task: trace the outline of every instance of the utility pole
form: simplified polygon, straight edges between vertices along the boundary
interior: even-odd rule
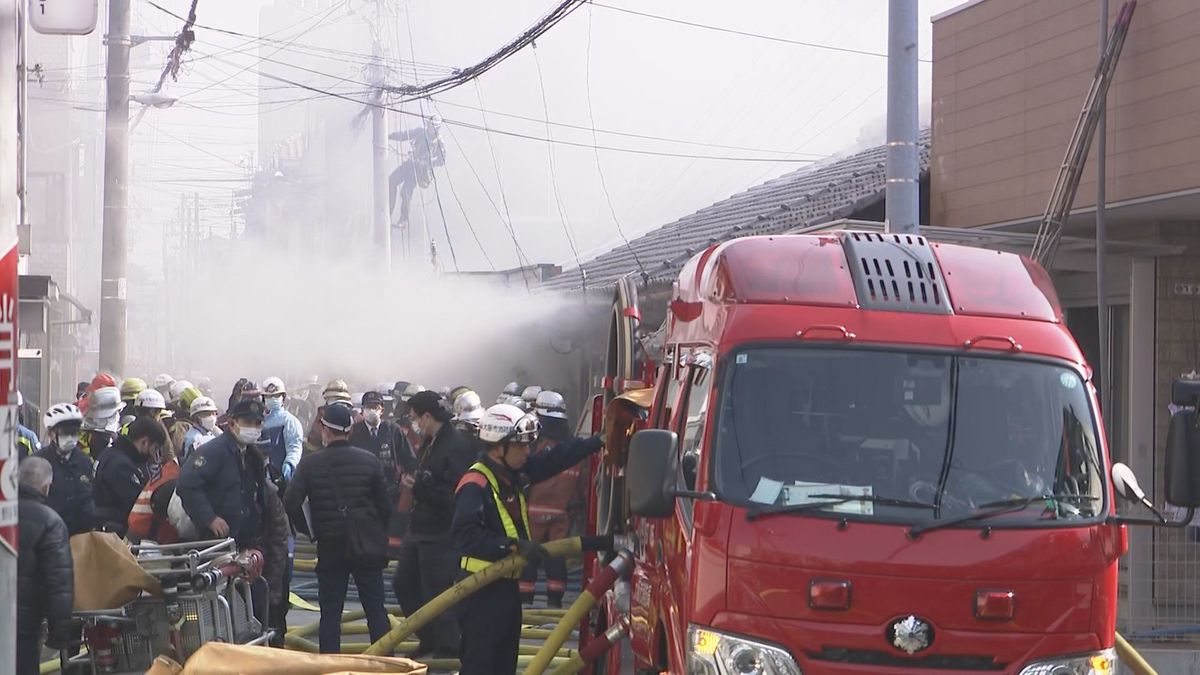
[[[918,234],[919,230],[919,157],[917,148],[918,126],[918,0],[889,0],[889,19],[887,97],[886,218],[887,232]]]
[[[372,32],[372,59],[369,67],[372,90],[371,98],[373,197],[372,219],[374,232],[374,242],[382,260],[384,273],[390,277],[392,261],[389,205],[387,160],[388,154],[388,135],[384,108],[383,87],[386,77],[378,28],[383,25],[381,1],[375,0],[375,22],[367,28]]]
[[[127,299],[127,277],[128,161],[130,17],[129,0],[109,0],[108,16],[106,83],[106,125],[104,167],[102,269],[99,359],[100,370],[119,375],[124,374],[126,357]]]
[[[1097,129],[1096,245],[1096,275],[1099,360],[1100,399],[1102,415],[1110,415],[1111,393],[1109,350],[1109,322],[1106,283],[1107,233],[1106,220],[1106,114],[1107,104],[1106,94],[1102,100]],[[1100,0],[1099,51],[1102,58],[1106,50],[1109,32],[1108,0]]]

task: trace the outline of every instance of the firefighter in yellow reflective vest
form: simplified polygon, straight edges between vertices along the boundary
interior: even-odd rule
[[[457,488],[452,529],[453,544],[458,553],[462,576],[472,574],[513,553],[519,553],[532,565],[537,565],[546,555],[541,544],[531,540],[527,502],[528,487],[532,484],[546,480],[575,465],[601,448],[601,438],[569,439],[532,457],[530,452],[538,437],[540,425],[536,414],[525,412],[513,405],[499,404],[489,408],[479,422],[479,438],[483,446],[483,456],[463,477]],[[521,629],[522,607],[517,576],[494,582],[463,601],[460,611],[461,643],[460,647],[461,675],[507,675],[515,673]]]

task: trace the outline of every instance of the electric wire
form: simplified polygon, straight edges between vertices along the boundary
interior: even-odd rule
[[[514,246],[516,247],[518,267],[531,264],[527,256],[522,263],[523,252],[517,242],[517,237],[512,224],[512,219],[504,187],[500,166],[495,151],[494,145],[490,131],[487,131],[488,124],[485,113],[482,118],[486,138],[504,210],[506,225],[513,238]],[[481,107],[484,107],[481,88],[478,81],[473,81],[474,86]],[[522,273],[522,278],[525,282],[526,290],[529,291],[528,279]]]
[[[610,5],[592,0],[589,5],[618,12],[671,23],[719,32],[798,46],[883,58],[887,58],[887,53],[784,38],[733,29],[653,14],[616,6]],[[921,62],[931,62],[931,59],[920,59]]]
[[[553,145],[550,141],[552,137],[552,131],[549,120],[549,109],[543,74],[536,44],[531,49],[536,67],[546,123],[547,144],[546,144],[551,185],[561,224],[575,261],[581,276],[581,285],[586,291],[586,274],[583,268],[576,243],[572,225],[566,213],[562,200],[556,173]]]
[[[625,234],[613,205],[604,175],[598,149],[592,150],[602,190],[618,233],[641,271],[643,282],[648,282],[649,275],[636,251]],[[593,14],[589,5],[588,17],[587,41],[585,51],[585,86],[589,120],[592,127],[593,144],[597,143],[595,128],[594,109],[592,102],[591,87],[591,52],[593,28]]]

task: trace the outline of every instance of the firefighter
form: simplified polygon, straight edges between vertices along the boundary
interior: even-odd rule
[[[203,396],[193,401],[190,410],[191,418],[194,424],[192,429],[187,432],[180,457],[180,461],[185,461],[195,448],[217,437],[219,430],[216,423],[219,412],[215,403],[211,398]]]
[[[542,387],[536,385],[532,385],[525,388],[520,395],[523,404],[521,407],[528,412],[534,412],[537,398],[539,394],[543,391]]]
[[[406,615],[410,615],[453,584],[455,567],[449,532],[453,516],[455,487],[475,457],[475,447],[449,423],[452,416],[437,392],[423,391],[413,395],[408,401],[412,427],[424,441],[418,454],[418,461],[411,488],[414,499],[407,530],[402,543],[393,582],[393,589]],[[417,631],[420,644],[417,654],[430,654],[436,657],[452,657],[457,654],[459,642],[458,628],[450,615],[442,615]]]
[[[402,514],[395,511],[400,503],[402,493],[410,488],[402,488],[401,481],[403,475],[411,476],[416,469],[417,459],[401,426],[384,418],[386,406],[383,395],[376,391],[369,391],[364,394],[362,403],[363,419],[353,424],[349,434],[349,441],[353,446],[364,449],[378,458],[383,468],[389,503],[394,512],[388,523],[388,544],[390,556],[397,556],[407,524],[407,510]]]
[[[119,389],[115,387],[101,387],[88,394],[84,400],[87,404],[87,410],[80,409],[84,416],[81,437],[81,444],[85,453],[95,462],[99,462],[103,457],[107,449],[111,447],[120,428],[119,413],[121,404]]]
[[[43,447],[36,433],[25,425],[26,406],[23,395],[18,390],[17,395],[17,402],[18,418],[14,440],[17,447],[17,456],[22,459],[38,453]]]
[[[169,397],[171,385],[175,382],[174,378],[168,374],[163,373],[156,376],[153,382],[153,388],[159,392],[165,399]]]
[[[567,537],[573,516],[584,490],[582,464],[578,464],[530,488],[529,508],[532,539],[539,544]],[[535,447],[535,453],[545,452],[552,445],[567,441],[571,435],[564,399],[558,392],[545,390],[540,392],[535,400],[535,412],[541,425],[541,434]],[[551,558],[544,562],[548,606],[561,609],[566,588],[567,572],[566,561],[562,558]],[[521,582],[522,600],[526,603],[533,602],[538,566],[527,565]]]
[[[93,498],[94,464],[78,445],[83,417],[77,406],[67,403],[53,406],[45,413],[45,424],[50,438],[49,442],[37,455],[47,460],[52,467],[54,476],[46,502],[63,520],[71,536],[92,530],[95,523],[95,516]]]
[[[511,397],[520,396],[523,390],[522,385],[518,382],[514,381],[507,384],[497,398],[496,403],[499,404],[505,404],[509,403]]]
[[[131,410],[133,418],[140,418],[144,417],[161,421],[166,413],[166,402],[162,395],[155,389],[147,389],[139,393]]]
[[[570,440],[535,455],[530,454],[539,434],[540,426],[537,416],[505,403],[488,408],[480,422],[480,438],[486,453],[464,476],[457,487],[451,531],[462,575],[474,574],[512,553],[518,553],[533,567],[547,557],[542,544],[532,540],[527,501],[528,486],[547,480],[578,463],[601,448],[600,437]],[[522,623],[522,606],[517,579],[511,578],[496,581],[464,600],[460,614],[462,675],[492,675],[515,674]]]
[[[133,409],[136,405],[136,401],[139,394],[148,388],[147,382],[139,378],[127,378],[121,383],[120,390],[123,407],[121,414],[122,419],[133,416]]]
[[[322,393],[324,404],[318,408],[306,436],[306,444],[309,449],[313,450],[321,448],[322,437],[320,420],[327,406],[337,403],[352,405],[353,400],[346,382],[341,379],[334,379],[327,384]]]
[[[454,401],[454,417],[452,421],[455,427],[463,434],[477,441],[479,436],[479,421],[484,413],[479,395],[472,390],[468,389],[460,394]]]
[[[284,408],[287,397],[286,387],[282,379],[277,377],[270,377],[264,381],[263,390],[267,413],[263,425],[263,434],[259,443],[260,449],[265,455],[274,471],[281,475],[285,482],[290,479],[301,458],[303,449],[304,431],[299,420]]]
[[[149,464],[153,457],[161,457],[168,440],[165,428],[155,419],[139,418],[131,422],[125,433],[117,437],[110,451],[105,452],[98,463],[93,491],[97,527],[124,536],[127,528],[127,520],[133,506],[149,477]]]
[[[136,499],[127,519],[127,538],[133,541],[149,541],[160,544],[173,544],[180,540],[179,534],[169,521],[167,513],[169,504],[174,493],[180,470],[176,457],[170,453],[165,453],[161,463],[152,461],[147,464],[149,477]]]

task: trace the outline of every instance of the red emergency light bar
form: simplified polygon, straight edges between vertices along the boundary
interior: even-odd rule
[[[842,238],[836,235],[784,235],[739,238],[710,248],[692,258],[681,272],[671,310],[677,320],[688,322],[699,318],[703,301],[744,304],[786,304],[855,307],[861,306]],[[931,244],[954,314],[988,316],[1061,322],[1063,313],[1049,274],[1033,260],[1010,253],[959,245],[935,243]]]

